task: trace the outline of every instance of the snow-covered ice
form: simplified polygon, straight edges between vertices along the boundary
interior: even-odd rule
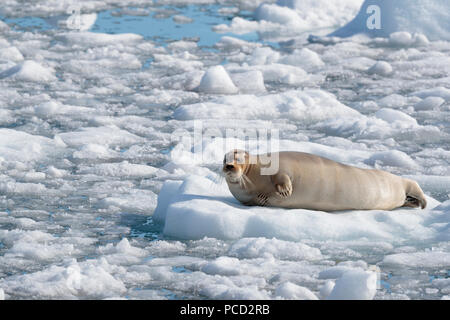
[[[432,299],[449,299],[450,235],[450,49],[448,0],[407,1],[239,0],[226,3],[213,0],[109,1],[64,1],[44,0],[24,5],[22,0],[7,0],[0,10],[0,299]],[[428,198],[426,210],[402,208],[391,211],[346,211],[337,213],[242,206],[230,193],[220,173],[224,154],[232,148],[249,149],[252,153],[282,150],[309,152],[358,167],[381,169],[418,181]],[[368,5],[379,4],[384,29],[367,30]]]
[[[54,71],[39,64],[31,60],[28,60],[15,66],[0,73],[0,79],[7,78],[11,78],[16,81],[24,81],[45,82],[49,82],[56,79],[54,75]]]
[[[294,241],[308,240],[363,241],[371,241],[386,240],[394,244],[406,241],[418,244],[428,239],[442,238],[441,227],[429,226],[428,222],[437,214],[432,210],[439,205],[438,201],[428,198],[429,207],[418,215],[409,209],[398,209],[391,212],[369,211],[354,211],[335,214],[298,209],[286,210],[256,207],[252,208],[241,205],[232,196],[223,183],[219,185],[210,180],[197,176],[192,176],[180,184],[178,191],[167,193],[160,193],[161,208],[157,208],[154,218],[164,224],[163,233],[168,236],[176,237],[182,239],[200,239],[206,237],[211,237],[221,239],[237,239],[249,237],[263,237]],[[170,200],[164,198],[170,196]]]
[[[220,66],[215,66],[208,69],[203,76],[199,85],[198,90],[205,93],[216,94],[230,94],[237,93],[238,90],[227,73],[223,66],[219,65]]]
[[[376,74],[384,76],[386,76],[393,72],[392,66],[388,63],[384,61],[378,61],[378,62],[373,65],[373,66],[369,68],[367,72],[371,75]]]
[[[436,0],[425,2],[417,0],[398,0],[394,2],[387,0],[378,1],[372,0],[365,0],[357,16],[346,25],[331,34],[333,36],[342,36],[347,37],[359,33],[363,33],[373,36],[389,36],[395,34],[389,38],[396,44],[403,45],[408,45],[412,42],[411,33],[420,33],[433,40],[450,40],[450,31],[448,4],[445,0]],[[422,44],[422,38],[418,40]],[[375,21],[379,18],[379,22]]]

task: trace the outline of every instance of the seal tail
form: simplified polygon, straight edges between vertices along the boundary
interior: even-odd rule
[[[422,190],[416,181],[411,180],[407,179],[404,179],[405,183],[406,198],[405,199],[404,207],[413,207],[415,208],[420,206],[422,210],[426,207],[427,203],[425,196]]]

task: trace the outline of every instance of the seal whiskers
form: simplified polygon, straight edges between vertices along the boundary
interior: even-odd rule
[[[254,188],[254,184],[253,183],[247,175],[243,174],[241,176],[241,180],[243,181],[246,188],[246,189],[250,189],[248,187],[249,184],[252,188]],[[248,186],[247,184],[248,182]]]

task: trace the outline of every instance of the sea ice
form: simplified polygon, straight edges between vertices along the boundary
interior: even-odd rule
[[[109,265],[105,259],[78,263],[74,259],[61,266],[54,265],[44,270],[29,274],[19,275],[12,277],[8,280],[8,287],[18,295],[25,297],[29,295],[34,296],[38,296],[42,298],[53,299],[59,298],[72,299],[81,294],[92,299],[97,299],[106,298],[115,295],[120,295],[127,291],[122,281],[116,279],[111,273],[121,267]]]
[[[253,119],[257,117],[260,119],[294,119],[306,123],[310,123],[334,117],[358,117],[359,113],[336,100],[335,96],[327,92],[320,90],[294,90],[276,94],[264,95],[260,96],[248,95],[231,96],[215,98],[208,102],[180,106],[174,113],[175,118],[180,120],[203,119],[217,119],[225,117],[229,119]]]
[[[428,89],[417,91],[412,93],[412,95],[419,97],[423,99],[430,97],[440,97],[446,100],[446,101],[450,101],[450,89],[443,87],[435,87],[437,88]]]
[[[14,62],[20,62],[24,60],[24,58],[22,54],[16,47],[12,46],[11,47],[1,48],[0,49],[0,59]]]
[[[51,139],[43,136],[29,134],[25,132],[11,129],[1,128],[0,131],[0,135],[3,139],[0,140],[0,156],[5,158],[9,161],[21,161],[26,162],[39,160],[61,152],[62,152],[64,145],[59,142],[55,139]]]
[[[81,166],[79,170],[81,173],[88,174],[93,174],[105,176],[120,177],[136,178],[141,177],[146,177],[153,176],[159,169],[150,166],[138,164],[133,164],[126,161],[118,163],[104,163],[93,166],[85,167]]]
[[[389,123],[395,124],[398,123],[399,125],[412,126],[416,126],[418,125],[416,119],[415,119],[408,115],[400,111],[387,108],[382,108],[375,113],[375,117],[376,117],[385,121]]]
[[[318,300],[317,296],[313,293],[307,288],[299,286],[289,282],[285,282],[277,287],[275,291],[275,295],[278,297],[285,299],[306,300]]]
[[[228,276],[239,275],[241,272],[239,259],[228,257],[223,256],[216,259],[204,265],[201,269],[201,271],[207,274],[214,274]]]
[[[193,21],[193,19],[182,15],[176,15],[171,18],[175,21],[174,22],[181,24],[185,24],[192,23]]]
[[[398,266],[413,265],[423,268],[445,268],[450,265],[450,252],[434,251],[426,251],[424,252],[400,253],[388,255],[385,256],[382,263],[386,265],[394,265]]]
[[[376,293],[377,285],[377,277],[376,273],[368,271],[348,271],[343,274],[336,282],[333,289],[327,297],[327,299],[332,300],[372,300]]]
[[[392,212],[374,211],[356,211],[336,214],[298,209],[288,210],[276,208],[248,207],[241,205],[231,196],[226,185],[217,183],[201,177],[191,177],[177,187],[179,191],[163,192],[167,190],[175,190],[177,184],[171,183],[163,188],[158,200],[157,218],[164,222],[164,234],[170,236],[182,239],[200,239],[206,236],[222,239],[237,239],[245,237],[275,237],[282,240],[322,239],[371,241],[384,240],[396,242],[403,241],[423,241],[440,236],[439,228],[425,223],[433,214],[433,209],[440,203],[428,197],[429,205],[419,216],[408,209],[398,209]],[[167,208],[164,214],[161,208]]]
[[[328,297],[332,291],[334,287],[335,283],[333,280],[327,280],[323,286],[321,287],[320,292],[320,298],[322,299],[326,299],[326,297]]]
[[[313,299],[317,298],[368,299],[448,299],[450,286],[447,280],[450,195],[448,114],[450,97],[449,82],[448,5],[445,0],[388,2],[353,0],[333,2],[322,0],[235,0],[232,8],[223,8],[213,0],[162,0],[154,4],[144,0],[126,0],[117,8],[117,0],[83,1],[81,8],[91,32],[67,28],[68,6],[79,4],[74,0],[29,2],[9,0],[3,4],[0,25],[0,263],[0,299]],[[241,206],[231,194],[219,173],[224,153],[234,147],[255,152],[294,150],[312,153],[357,167],[383,169],[417,181],[427,195],[428,207],[424,210],[411,209],[329,212]],[[199,122],[208,133],[272,131],[273,146],[263,139],[241,139],[241,135],[229,138],[219,134],[185,145],[173,137],[178,133],[188,140],[195,136]],[[385,34],[367,37],[367,16],[365,10],[368,3],[380,5]],[[215,31],[228,33],[214,44],[204,35],[184,37],[184,31],[197,26],[212,27]],[[137,25],[157,19],[175,28],[159,38]],[[360,9],[365,19],[340,29],[347,38],[322,37],[353,19]],[[395,17],[384,10],[394,5]],[[374,280],[382,284],[375,291]],[[369,264],[377,264],[377,274]]]
[[[322,258],[321,252],[317,248],[313,248],[303,243],[294,243],[287,241],[279,240],[275,238],[271,239],[261,238],[243,238],[234,243],[229,250],[229,255],[236,256],[241,259],[246,257],[246,259],[253,258],[263,257],[268,255],[272,255],[278,259],[289,260],[318,260]]]
[[[373,74],[377,74],[382,76],[386,76],[392,73],[393,69],[391,65],[387,62],[383,61],[379,61],[367,70],[368,74],[372,75]]]
[[[90,127],[84,128],[79,131],[62,133],[57,136],[65,143],[70,146],[77,146],[81,147],[89,143],[101,144],[105,145],[116,146],[125,146],[133,144],[142,140],[142,138],[128,132],[129,131],[119,129],[118,127],[111,125],[112,126],[96,127]]]
[[[296,66],[300,66],[302,68],[306,70],[317,67],[321,67],[325,64],[317,53],[307,48],[304,48],[299,50],[297,49],[292,53],[283,57],[278,61],[281,63],[288,64]]]
[[[443,98],[439,97],[434,97],[430,96],[417,103],[414,107],[414,109],[418,111],[425,110],[433,110],[439,108],[445,101]]]
[[[253,93],[262,93],[266,92],[266,89],[264,83],[263,73],[260,71],[251,71],[245,72],[237,72],[230,75],[233,82],[239,89],[239,92],[244,94]]]
[[[126,45],[135,44],[139,42],[143,37],[139,35],[135,34],[125,34],[127,33],[117,34],[96,33],[90,32],[70,32],[62,35],[62,39],[66,41],[71,45],[78,45],[84,47],[92,47],[114,45]]]
[[[414,160],[410,158],[407,154],[397,150],[393,150],[389,151],[383,151],[375,153],[364,162],[370,165],[380,164],[379,165],[394,167],[415,168],[419,167]]]
[[[97,14],[95,13],[85,14],[81,14],[78,12],[73,12],[73,14],[66,19],[58,22],[58,24],[68,29],[72,29],[80,31],[86,31],[90,29],[95,23],[97,19]]]
[[[393,40],[396,44],[403,45],[410,45],[412,40],[410,33],[421,33],[431,40],[450,40],[449,12],[448,7],[449,3],[444,0],[434,0],[425,2],[417,0],[398,0],[394,2],[387,0],[378,1],[372,0],[366,0],[362,5],[358,15],[346,25],[330,34],[330,36],[347,37],[360,33],[364,33],[373,36],[379,36],[386,37],[395,32],[402,32],[395,35]]]
[[[298,35],[313,29],[328,28],[338,25],[342,25],[356,15],[356,14],[363,0],[347,0],[336,3],[332,3],[323,0],[317,1],[284,1],[280,0],[275,3],[263,3],[258,6],[254,12],[254,16],[257,21],[248,21],[238,16],[233,18],[230,25],[220,24],[213,29],[220,33],[231,32],[239,34],[257,31],[264,37],[279,39],[289,39],[289,36]]]

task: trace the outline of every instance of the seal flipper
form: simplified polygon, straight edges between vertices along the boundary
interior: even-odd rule
[[[422,190],[416,181],[411,180],[407,179],[404,179],[406,184],[406,194],[405,203],[402,205],[405,207],[418,207],[420,206],[422,210],[426,207],[427,203],[425,196]]]
[[[288,175],[284,174],[278,174],[272,177],[272,181],[275,183],[275,187],[277,191],[276,194],[282,198],[286,198],[292,195],[293,189],[291,180]]]
[[[406,196],[405,203],[404,202],[403,207],[409,207],[416,208],[420,206],[420,204],[419,200],[410,196]]]

